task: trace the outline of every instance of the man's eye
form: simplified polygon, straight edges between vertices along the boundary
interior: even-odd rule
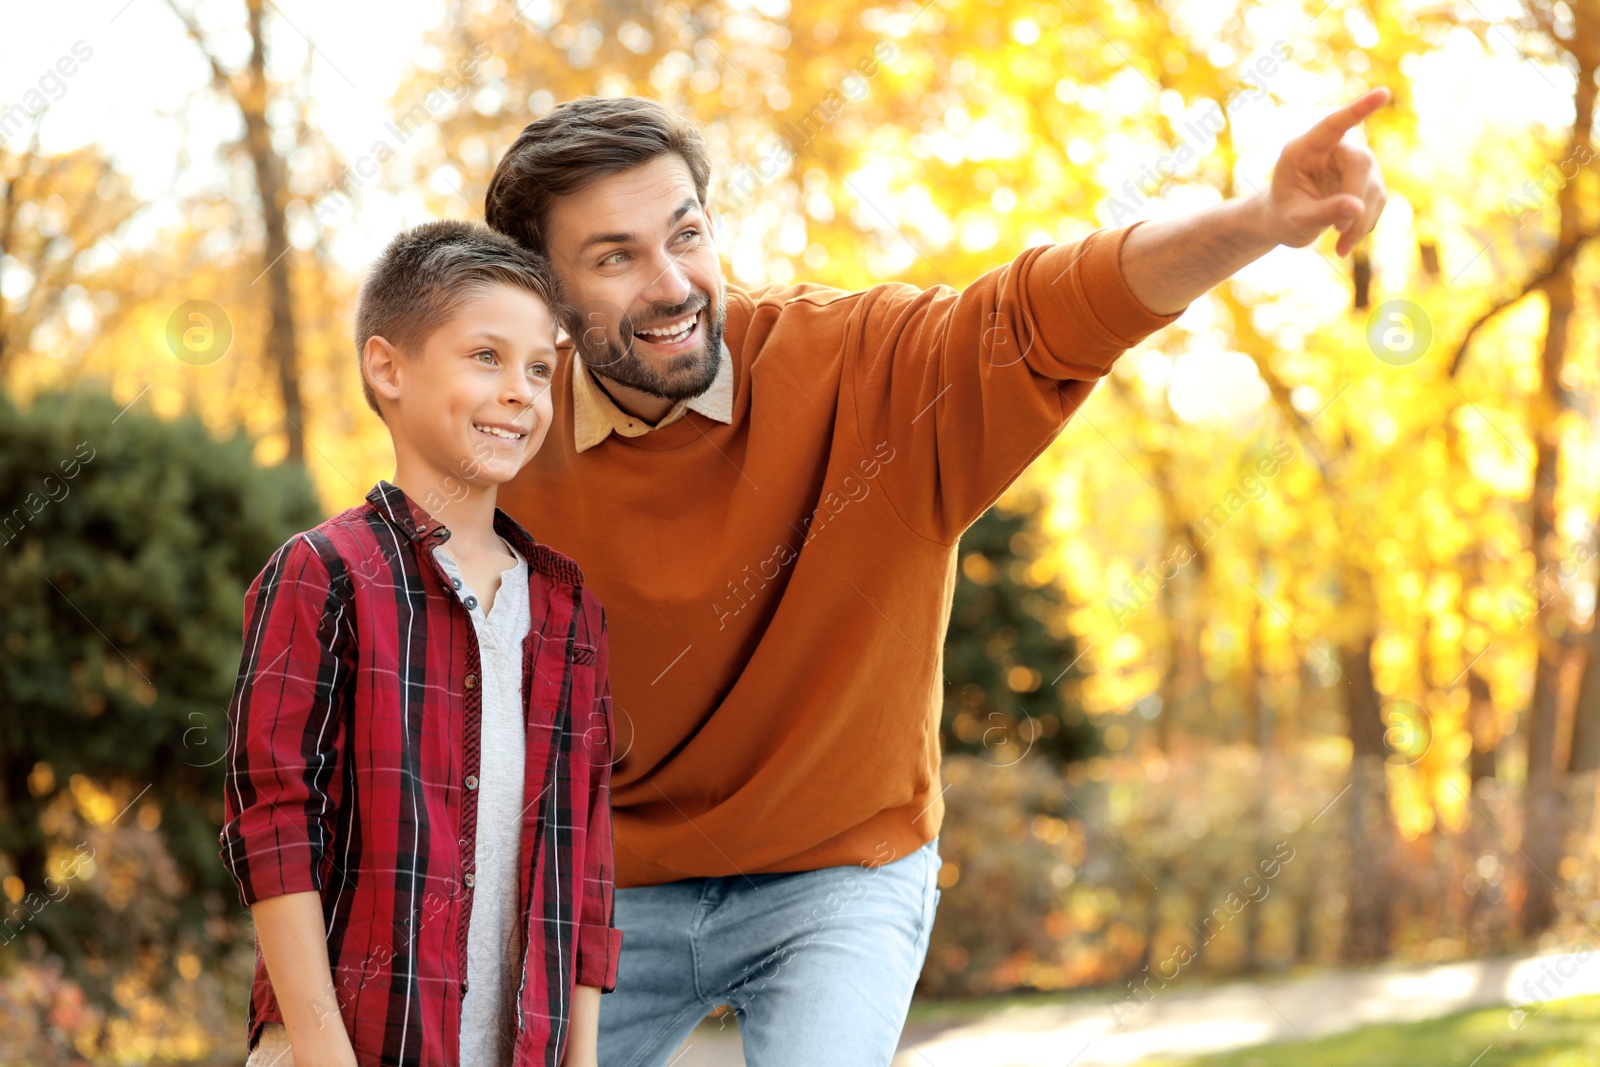
[[[684,240],[684,239],[695,238],[699,236],[699,231],[695,229],[691,228],[684,231],[680,235],[680,242]]]
[[[600,262],[600,266],[611,266],[620,263],[625,256],[625,253],[621,251],[616,251],[604,257]]]

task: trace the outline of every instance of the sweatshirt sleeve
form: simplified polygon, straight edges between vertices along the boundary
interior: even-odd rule
[[[614,729],[609,674],[609,638],[602,610],[595,658],[596,698],[583,735],[591,772],[588,803],[589,818],[584,854],[583,894],[579,917],[576,950],[576,984],[597,987],[608,993],[616,987],[622,935],[614,926],[614,853],[609,788],[613,751]]]
[[[863,451],[871,453],[885,443],[904,457],[883,465],[880,483],[901,520],[920,536],[952,545],[1050,443],[1121,354],[1181,314],[1158,315],[1145,308],[1129,290],[1120,267],[1120,250],[1130,228],[1096,232],[1078,242],[1029,248],[1012,262],[983,275],[960,293],[944,285],[921,291],[905,285],[883,285],[863,293],[858,329],[852,329],[854,366],[847,369]]]
[[[243,907],[276,895],[322,890],[323,858],[329,854],[332,816],[339,803],[346,741],[344,709],[352,676],[349,654],[351,620],[342,595],[348,584],[336,581],[305,534],[280,547],[246,594],[244,645],[237,681],[228,712],[228,743],[225,765],[225,824],[220,837],[222,861],[235,880]]]

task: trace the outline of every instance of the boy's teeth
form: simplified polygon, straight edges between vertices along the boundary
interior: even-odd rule
[[[525,435],[518,433],[512,433],[492,427],[474,424],[476,429],[481,431],[512,440],[519,440]]]

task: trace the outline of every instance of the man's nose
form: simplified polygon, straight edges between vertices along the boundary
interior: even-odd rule
[[[664,253],[652,265],[652,279],[639,295],[642,299],[654,304],[672,306],[683,304],[690,296],[692,289],[684,266],[678,257]]]

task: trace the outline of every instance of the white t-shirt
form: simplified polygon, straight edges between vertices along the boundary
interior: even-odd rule
[[[525,699],[522,689],[523,645],[531,627],[527,562],[508,544],[517,561],[500,574],[501,583],[488,616],[464,582],[456,591],[471,614],[479,645],[482,709],[474,881],[467,946],[467,991],[463,999],[460,1041],[461,1063],[473,1065],[509,1065],[516,1032],[514,1008],[522,948],[518,917],[518,877],[524,804],[525,734]],[[440,545],[434,552],[454,584],[462,578],[455,562]]]

